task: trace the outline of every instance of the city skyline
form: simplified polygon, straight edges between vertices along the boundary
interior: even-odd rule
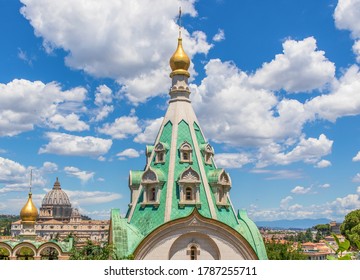
[[[59,2],[58,1],[0,1],[0,29],[4,38],[0,48],[0,213],[17,214],[26,201],[31,169],[33,173],[32,189],[34,201],[39,209],[43,196],[52,188],[57,176],[73,205],[83,214],[108,220],[111,208],[118,208],[125,214],[129,202],[128,175],[130,169],[141,170],[146,164],[145,145],[153,144],[167,107],[169,88],[171,84],[169,60],[176,47],[178,32],[177,20],[178,6],[182,7],[183,45],[191,60],[191,101],[205,136],[214,147],[216,164],[226,169],[232,180],[231,199],[235,209],[245,209],[254,221],[283,219],[326,218],[341,221],[347,213],[360,207],[360,137],[358,124],[360,120],[360,1],[270,1],[171,1],[111,1]]]

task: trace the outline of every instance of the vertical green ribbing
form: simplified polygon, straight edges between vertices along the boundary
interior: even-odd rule
[[[216,200],[213,192],[211,188],[210,186],[211,192],[212,200],[215,204],[214,206],[216,210],[217,215],[217,219],[226,224],[232,227],[238,226],[238,222],[236,217],[236,213],[230,209],[230,206],[228,209],[222,208],[219,209],[216,204]],[[206,142],[203,136],[199,127],[195,122],[194,124],[194,128],[197,140],[199,144],[199,145],[207,143]],[[202,163],[204,166],[206,174],[210,171],[215,169],[215,167],[213,164],[209,165],[210,164],[205,164],[205,160],[203,155],[201,155],[202,159]],[[230,201],[227,202],[230,204]]]
[[[194,144],[192,140],[190,131],[189,124],[184,121],[181,121],[178,126],[177,148],[175,168],[174,177],[175,179],[173,193],[177,195],[173,195],[171,214],[171,220],[178,218],[183,217],[190,215],[193,210],[194,206],[186,206],[183,208],[178,208],[179,196],[179,187],[177,182],[182,172],[183,172],[190,166],[201,176],[199,164],[195,155]],[[192,163],[180,163],[180,154],[179,149],[182,143],[183,143],[186,141],[193,147]],[[201,207],[199,211],[203,216],[207,217],[211,217],[209,207],[206,196],[203,184],[201,182],[200,187],[200,197]]]
[[[142,234],[146,235],[154,229],[164,223],[166,199],[169,164],[170,152],[171,151],[167,151],[165,157],[165,162],[163,163],[155,164],[155,161],[153,160],[150,165],[152,169],[160,169],[164,173],[165,177],[165,182],[162,188],[161,192],[160,201],[160,205],[156,208],[151,206],[147,206],[142,209],[140,205],[143,200],[143,194],[141,194],[137,203],[136,208],[132,217],[130,223],[137,227]],[[159,141],[168,144],[169,148],[171,146],[172,124],[170,121],[164,127]]]

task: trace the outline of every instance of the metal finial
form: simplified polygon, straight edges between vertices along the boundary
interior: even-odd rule
[[[31,194],[32,186],[32,168],[30,171],[30,192]]]
[[[178,16],[177,23],[179,27],[179,38],[181,38],[181,30],[182,26],[181,21],[181,13],[182,15],[181,7],[179,7],[179,12]]]

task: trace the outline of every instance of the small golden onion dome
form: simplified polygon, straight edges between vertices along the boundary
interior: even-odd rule
[[[183,49],[182,44],[182,38],[178,38],[178,45],[176,50],[170,59],[170,66],[172,70],[170,77],[172,77],[175,75],[186,75],[187,77],[191,77],[188,71],[190,64],[190,60],[189,58]]]
[[[32,200],[32,194],[30,191],[28,200],[27,202],[21,210],[20,215],[21,220],[24,222],[35,222],[37,218],[38,214],[38,211]]]

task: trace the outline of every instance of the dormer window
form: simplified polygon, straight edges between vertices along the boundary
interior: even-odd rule
[[[145,207],[148,205],[155,206],[153,207],[158,207],[160,203],[160,199],[161,191],[164,181],[164,176],[160,170],[154,170],[150,167],[148,167],[143,174],[141,180],[141,184],[143,187],[143,202],[141,203],[141,207]]]
[[[184,207],[187,205],[196,205],[194,206],[199,207],[201,206],[200,199],[200,177],[198,173],[190,167],[184,171],[180,176],[179,181],[178,179],[180,197],[179,204],[180,207]]]
[[[181,146],[180,149],[180,162],[185,162],[192,163],[192,147],[189,143],[185,141]]]
[[[167,149],[166,144],[159,142],[155,147],[154,149],[155,153],[155,163],[164,163],[165,161],[165,156]]]
[[[211,165],[212,164],[212,160],[214,155],[214,151],[211,145],[207,143],[207,144],[202,145],[201,150],[204,157],[204,160],[205,164]]]
[[[211,187],[215,197],[216,201],[216,203],[219,208],[224,207],[228,208],[229,207],[228,198],[227,200],[228,193],[231,187],[231,180],[229,176],[225,171],[224,169],[215,169],[217,170],[213,170],[208,173],[209,183]]]

